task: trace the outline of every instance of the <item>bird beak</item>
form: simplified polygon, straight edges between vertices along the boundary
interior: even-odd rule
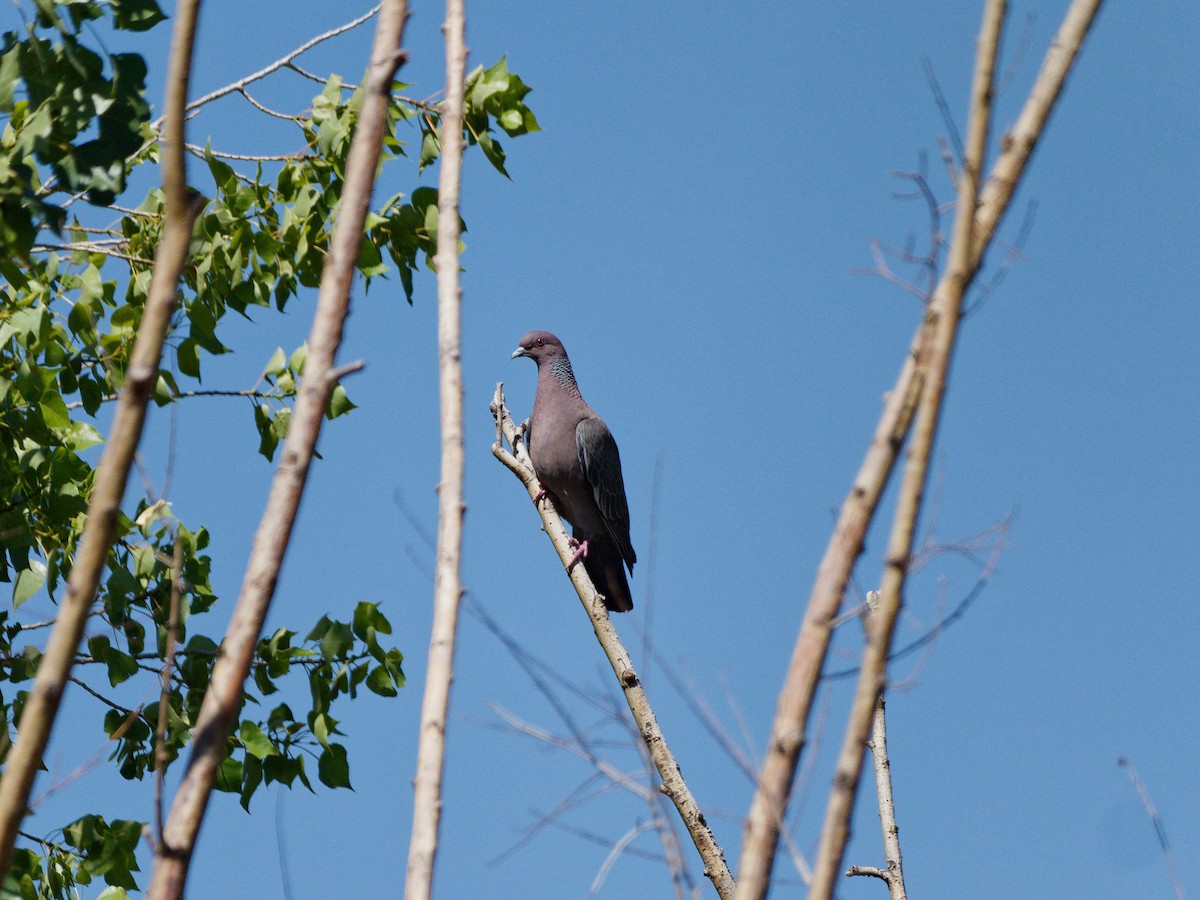
[[[524,347],[519,347],[511,354],[511,358],[516,358],[521,357],[526,355],[526,351]]]

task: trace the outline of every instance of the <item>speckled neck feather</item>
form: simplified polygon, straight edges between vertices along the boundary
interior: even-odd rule
[[[549,362],[549,368],[551,373],[560,386],[576,397],[582,399],[580,394],[569,359],[563,354],[552,358]]]

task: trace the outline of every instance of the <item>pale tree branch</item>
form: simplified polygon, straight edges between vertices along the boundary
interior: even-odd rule
[[[247,86],[266,77],[281,68],[290,67],[292,61],[319,44],[362,25],[380,11],[382,4],[373,7],[361,16],[323,33],[315,36],[276,61],[258,71],[213,91],[189,103],[186,108],[190,112],[234,92],[243,92]]]
[[[155,736],[155,839],[161,845],[163,838],[163,793],[165,772],[169,754],[166,743],[169,721],[170,699],[179,623],[183,557],[183,542],[176,524],[173,556],[171,569],[172,576],[161,680],[161,686]]]
[[[641,834],[655,826],[649,822],[644,822],[636,825],[624,834],[612,847],[593,880],[588,893],[588,900],[592,900],[597,897],[609,873],[616,862],[630,844]]]
[[[873,717],[886,680],[887,662],[912,560],[916,530],[921,510],[964,297],[976,271],[971,258],[975,240],[975,213],[989,130],[996,57],[1007,8],[1006,0],[989,0],[985,8],[973,79],[966,145],[961,167],[955,222],[946,273],[928,309],[928,320],[932,320],[933,337],[919,363],[923,384],[887,551],[878,607],[867,619],[868,640],[828,802],[815,864],[811,898],[832,898],[838,873],[850,835],[850,822],[862,769],[863,753]]]
[[[805,744],[809,716],[836,619],[854,565],[863,548],[865,535],[909,429],[920,382],[915,358],[925,355],[929,317],[919,328],[896,384],[888,397],[876,431],[821,562],[777,706],[776,715],[744,837],[739,875],[739,900],[761,900],[767,892],[778,839],[778,824],[786,807],[799,758]],[[979,199],[975,214],[974,238],[967,254],[967,268],[945,275],[934,294],[950,290],[950,274],[969,283],[978,270],[988,246],[1007,209],[1033,150],[1102,0],[1073,0],[1014,128],[1002,143],[1003,150]]]
[[[1133,765],[1127,758],[1120,757],[1117,764],[1125,769],[1133,787],[1138,794],[1155,830],[1164,858],[1176,897],[1180,900],[1186,900],[1186,895],[1164,826],[1149,792],[1139,777]]]
[[[674,804],[704,863],[704,872],[722,898],[732,897],[736,886],[721,849],[681,774],[679,766],[659,726],[643,686],[608,616],[601,598],[582,566],[570,566],[573,553],[565,527],[549,498],[544,496],[535,504],[546,532],[553,544],[587,613],[598,640],[616,676],[631,712],[662,781],[660,789]],[[542,493],[521,434],[511,418],[505,405],[502,384],[498,384],[490,408],[498,426],[492,453],[520,479],[532,500]]]
[[[166,87],[164,144],[162,162],[166,217],[144,309],[109,436],[97,468],[80,547],[33,686],[20,718],[17,740],[8,757],[0,787],[0,873],[8,871],[18,827],[25,813],[36,772],[41,762],[112,542],[128,477],[145,422],[147,406],[157,378],[159,363],[175,304],[179,278],[188,253],[193,224],[201,202],[187,187],[183,112],[189,84],[199,0],[180,0],[175,15]]]
[[[182,896],[195,843],[243,691],[289,541],[331,391],[339,376],[362,365],[334,368],[350,303],[350,293],[386,126],[392,79],[404,56],[399,49],[408,10],[405,0],[392,0],[382,6],[371,51],[368,84],[350,149],[341,201],[322,277],[308,342],[309,354],[288,433],[254,542],[241,589],[196,722],[189,765],[172,804],[155,862],[147,897],[160,900]]]
[[[465,44],[465,0],[447,0],[445,21],[446,95],[442,132],[442,153],[439,164],[438,227],[435,263],[437,272],[439,388],[441,409],[441,470],[432,625],[421,714],[405,895],[408,900],[430,900],[441,819],[447,717],[461,598],[461,559],[464,511],[463,490],[464,465],[461,346],[461,289],[459,277],[459,203],[463,149],[462,130],[467,50]]]
[[[899,840],[899,830],[896,820],[890,768],[890,759],[887,752],[885,701],[882,693],[877,700],[873,718],[871,737],[868,745],[873,759],[879,815],[882,832],[887,870],[883,871],[869,867],[853,866],[845,873],[847,877],[858,875],[872,875],[883,879],[889,886],[890,900],[906,900],[906,891],[903,874],[902,855]],[[867,596],[868,620],[878,610],[880,593],[872,590]]]

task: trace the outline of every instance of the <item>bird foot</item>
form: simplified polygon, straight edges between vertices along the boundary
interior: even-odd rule
[[[547,496],[548,492],[544,485],[539,482],[539,489],[532,499],[535,505]]]
[[[571,536],[568,540],[570,544],[575,550],[574,554],[567,564],[567,570],[571,571],[579,561],[586,558],[588,549],[588,542],[585,540],[581,542]]]

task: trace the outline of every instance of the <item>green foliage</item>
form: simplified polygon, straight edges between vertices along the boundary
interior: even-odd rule
[[[540,130],[535,115],[523,102],[532,89],[515,74],[508,71],[506,58],[502,58],[489,68],[478,67],[467,76],[464,112],[464,129],[469,144],[478,144],[491,164],[502,174],[509,177],[504,165],[506,157],[504,150],[494,136],[493,122],[511,138]],[[434,161],[441,153],[441,134],[432,122],[423,121],[423,128],[420,164],[422,168]]]
[[[23,0],[23,28],[0,35],[0,582],[8,583],[13,606],[0,610],[0,763],[6,755],[49,630],[28,617],[26,601],[45,598],[57,604],[71,571],[103,442],[102,408],[119,394],[144,308],[165,209],[160,189],[130,199],[127,185],[151,183],[161,147],[146,98],[147,65],[139,55],[108,51],[91,23],[101,19],[115,33],[150,30],[165,19],[155,0]],[[152,397],[159,406],[181,403],[200,392],[210,357],[228,352],[226,314],[287,309],[318,287],[336,217],[362,94],[333,76],[292,125],[301,152],[248,164],[207,146],[189,170],[204,204],[195,226],[165,360]],[[73,674],[96,696],[97,740],[111,739],[111,764],[128,780],[153,776],[160,742],[168,768],[184,755],[219,653],[219,637],[204,633],[204,616],[217,605],[207,529],[185,524],[168,502],[144,496],[117,520],[116,537]],[[258,643],[249,688],[217,779],[247,809],[261,785],[350,788],[350,764],[339,728],[338,705],[366,693],[392,698],[404,684],[401,652],[386,642],[393,628],[376,604],[360,601],[349,618],[326,615],[306,631],[281,628]],[[136,853],[142,824],[87,813],[21,848],[0,889],[0,898],[76,897],[79,887],[103,878],[106,900],[135,891]],[[436,255],[437,190],[420,186],[389,198],[369,213],[357,263],[366,289],[395,273],[409,303],[413,303],[415,273]],[[539,129],[524,100],[530,89],[501,61],[469,76],[464,137],[506,176],[499,132],[512,137]],[[221,390],[250,405],[262,454],[270,461],[287,431],[308,348],[273,352],[250,390]],[[419,139],[418,173],[441,151],[439,107],[397,96],[390,109],[383,164],[405,157],[409,137]],[[174,588],[179,608],[177,645],[166,698],[166,730],[157,735],[161,673]],[[355,408],[340,383],[332,391],[325,415],[337,419]],[[145,706],[126,708],[120,699],[153,697]],[[182,552],[182,569],[172,572],[176,542]]]
[[[43,898],[78,896],[77,888],[100,878],[109,886],[98,896],[107,900],[126,897],[126,889],[137,888],[132,873],[139,869],[135,853],[145,823],[126,820],[107,821],[99,815],[86,815],[63,827],[57,838],[43,840],[39,845],[42,855],[28,848],[15,850],[13,864],[0,890],[2,900],[39,900]]]

